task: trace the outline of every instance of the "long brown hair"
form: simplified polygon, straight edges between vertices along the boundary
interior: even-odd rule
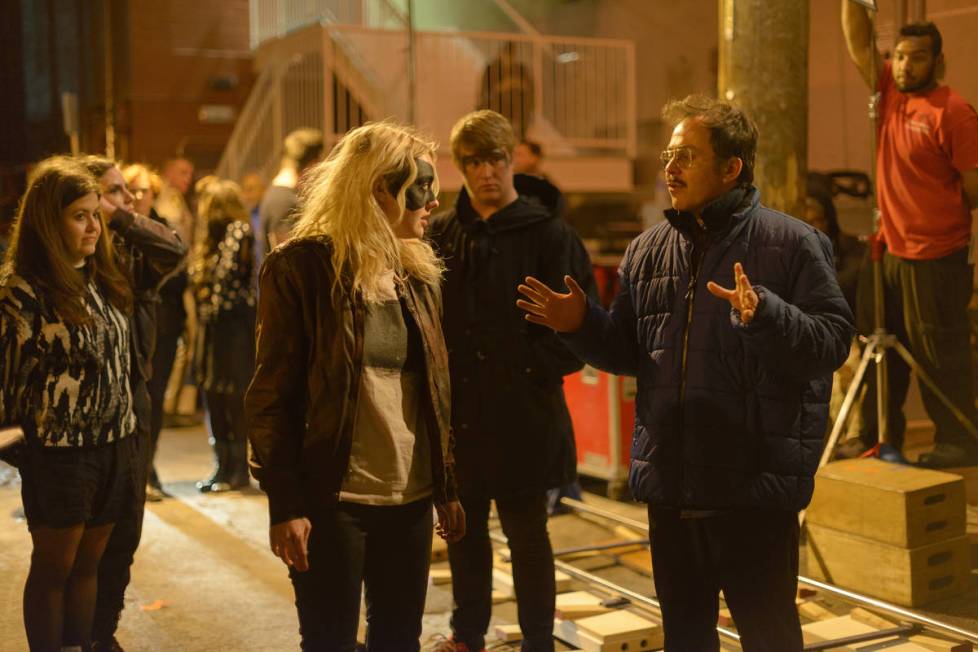
[[[224,238],[229,224],[236,221],[249,223],[249,216],[242,199],[240,187],[232,181],[206,177],[197,183],[197,191],[199,196],[198,207],[198,220],[203,220],[206,231],[203,237],[195,247],[189,270],[192,282],[196,285],[209,282],[208,276],[211,272],[207,260],[218,251],[218,246]]]
[[[29,176],[27,189],[20,202],[9,250],[0,276],[16,273],[34,285],[50,300],[61,319],[74,325],[87,324],[91,318],[84,306],[85,278],[72,264],[61,232],[62,213],[71,203],[91,193],[99,194],[98,182],[80,161],[62,156],[55,156],[40,162]],[[132,312],[133,296],[130,282],[116,263],[116,255],[104,216],[99,213],[102,230],[94,254],[87,259],[89,274],[112,305],[127,314]]]

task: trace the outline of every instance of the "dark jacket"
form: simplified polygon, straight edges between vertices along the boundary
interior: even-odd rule
[[[198,324],[194,346],[194,363],[198,387],[207,392],[243,395],[254,372],[254,340],[256,295],[254,287],[254,236],[249,222],[233,221],[226,224],[217,223],[210,226],[217,232],[209,234],[215,244],[213,253],[196,262],[201,268],[195,275],[194,294],[197,308]]]
[[[578,370],[583,366],[551,330],[528,323],[516,305],[518,284],[531,275],[554,287],[563,287],[563,277],[569,273],[593,291],[594,283],[589,258],[579,238],[560,216],[561,196],[555,187],[541,179],[516,174],[518,199],[484,221],[474,210],[464,189],[454,209],[434,218],[428,235],[448,265],[443,288],[445,306],[444,329],[450,357],[453,396],[452,419],[457,439],[456,456],[460,486],[498,496],[545,489],[570,483],[576,476],[576,457],[572,427],[563,392],[563,376]]]
[[[845,361],[853,333],[852,314],[837,284],[829,238],[802,222],[762,206],[756,189],[735,189],[703,210],[706,230],[700,228],[691,214],[666,211],[668,220],[650,229],[631,242],[620,268],[621,289],[609,312],[591,303],[582,329],[564,339],[588,362],[613,373],[638,375],[637,416],[631,454],[630,487],[634,496],[655,506],[684,509],[768,508],[799,510],[809,503],[826,425],[833,371]],[[745,325],[726,300],[714,297],[706,288],[707,280],[732,288],[734,262],[741,262],[761,301],[753,320]],[[700,259],[698,273],[690,273],[694,258]]]
[[[128,272],[134,295],[133,313],[130,322],[130,335],[133,353],[132,360],[132,376],[134,409],[140,433],[148,433],[151,413],[147,384],[152,374],[151,364],[156,342],[157,306],[160,300],[159,289],[180,266],[186,254],[186,250],[177,233],[162,222],[117,208],[110,219],[113,241],[123,267]]]
[[[287,242],[266,256],[261,273],[258,309],[256,370],[245,399],[252,449],[251,470],[268,496],[272,524],[308,515],[318,507],[336,504],[343,477],[348,468],[363,368],[365,303],[361,295],[350,293],[350,279],[344,275],[335,289],[330,247],[326,239],[304,238]],[[450,423],[450,384],[448,376],[448,358],[440,328],[441,298],[438,289],[413,280],[398,284],[398,291],[419,328],[425,352],[428,398],[426,407],[435,503],[444,503],[455,499],[455,490]]]

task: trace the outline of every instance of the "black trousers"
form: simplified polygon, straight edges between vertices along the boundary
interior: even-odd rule
[[[369,506],[342,502],[311,517],[312,528],[309,543],[309,570],[302,573],[289,569],[295,593],[303,651],[351,652],[355,649],[361,598],[361,587],[365,587],[367,632],[366,645],[369,652],[415,652],[419,649],[429,570],[433,522],[431,499],[426,499],[399,506]]]
[[[797,585],[799,529],[796,512],[787,511],[739,511],[706,518],[680,518],[678,511],[649,508],[649,514],[654,583],[661,606],[666,652],[714,652],[720,649],[716,627],[718,616],[718,592],[722,590],[746,652],[796,652],[804,648],[795,600]]]
[[[518,618],[523,637],[522,648],[524,652],[551,651],[555,648],[552,635],[555,604],[555,585],[553,555],[547,527],[547,495],[542,491],[538,494],[508,498],[496,498],[496,506],[504,533],[507,537],[512,557],[513,579],[517,602]],[[492,609],[492,551],[488,531],[490,496],[462,491],[459,497],[466,514],[467,533],[461,541],[448,546],[455,606],[450,620],[454,638],[475,651],[483,649]]]
[[[150,398],[151,411],[150,424],[150,448],[149,474],[150,484],[158,487],[160,483],[155,468],[154,461],[164,417],[164,400],[167,384],[174,364],[180,332],[166,333],[158,333],[155,350],[152,360],[153,375],[147,384]]]
[[[968,263],[967,250],[961,250],[942,258],[930,260],[905,260],[886,253],[882,262],[885,322],[886,328],[904,344],[941,390],[972,422],[978,424],[978,413],[974,405],[975,392],[967,306],[972,296],[973,266]],[[909,388],[911,373],[909,366],[895,352],[887,356],[888,396],[887,428],[890,442],[898,449],[902,448],[906,425],[903,408]],[[921,397],[927,413],[936,426],[935,442],[961,446],[968,451],[978,450],[978,443],[925,384],[919,383]],[[860,435],[866,445],[873,446],[878,440],[875,368],[869,368],[867,376],[867,390],[862,405],[863,426]],[[859,278],[858,332],[872,334],[874,305],[872,266]]]

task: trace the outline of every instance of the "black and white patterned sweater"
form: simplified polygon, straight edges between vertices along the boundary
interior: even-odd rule
[[[24,278],[13,274],[0,280],[0,425],[20,425],[28,441],[51,447],[75,447],[104,445],[132,434],[136,428],[130,379],[131,367],[128,317],[112,305],[92,281],[87,286],[85,305],[92,319],[88,325],[76,326],[67,324],[58,317],[50,303]]]

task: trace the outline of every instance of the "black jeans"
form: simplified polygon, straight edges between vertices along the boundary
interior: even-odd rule
[[[718,616],[718,592],[723,590],[726,603],[736,624],[744,652],[797,652],[803,647],[800,623],[795,602],[797,586],[799,527],[796,513],[789,511],[744,510],[703,518],[680,519],[678,511],[649,508],[649,516],[654,582],[662,613],[666,652],[712,652],[720,649],[716,627]]]
[[[495,499],[497,511],[510,548],[519,622],[523,637],[522,648],[523,652],[552,651],[554,647],[552,634],[555,603],[555,585],[553,555],[547,528],[547,497],[545,491],[534,495]],[[492,611],[492,551],[488,531],[489,495],[461,492],[460,499],[466,514],[466,534],[461,541],[448,546],[455,606],[450,622],[454,638],[475,651],[482,650]]]
[[[303,651],[351,652],[355,649],[362,589],[365,584],[366,618],[367,623],[366,646],[370,652],[418,652],[426,596],[433,524],[431,499],[425,499],[400,506],[370,506],[343,502],[310,517],[312,527],[309,543],[309,570],[302,573],[289,569],[295,593]]]

